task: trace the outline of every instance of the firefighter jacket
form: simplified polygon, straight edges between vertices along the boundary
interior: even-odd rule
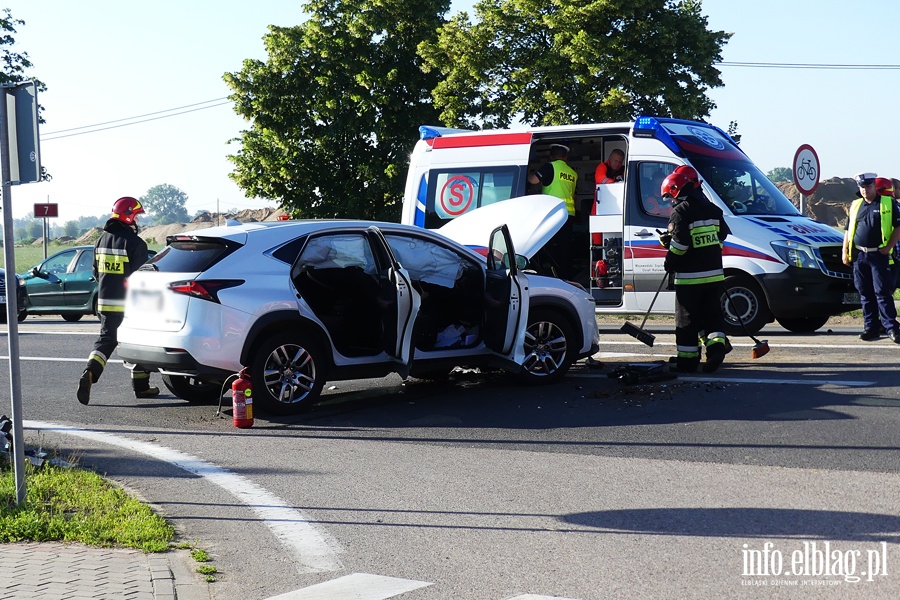
[[[730,231],[724,220],[722,211],[698,191],[676,203],[670,216],[669,229],[672,237],[665,261],[666,271],[674,274],[674,285],[687,285],[717,282],[724,280],[722,256],[722,244]]]
[[[145,241],[140,238],[132,227],[114,219],[109,219],[104,227],[104,232],[95,244],[94,275],[99,282],[98,297],[98,313],[123,313],[126,293],[125,279],[148,260],[148,251]]]

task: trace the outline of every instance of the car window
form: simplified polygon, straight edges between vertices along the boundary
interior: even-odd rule
[[[232,244],[224,240],[195,240],[170,240],[168,245],[140,268],[144,270],[153,270],[165,272],[202,272],[235,250],[240,244]]]
[[[448,287],[453,287],[456,280],[461,277],[467,261],[451,250],[431,241],[412,236],[393,234],[387,234],[385,237],[392,251],[399,262],[409,273],[411,278],[416,281],[422,281]]]
[[[93,267],[94,250],[84,250],[79,256],[76,264],[74,270],[77,273],[91,271]]]
[[[41,265],[40,270],[43,272],[58,275],[66,273],[76,254],[76,250],[71,250],[62,252],[49,258]]]
[[[377,274],[378,270],[376,266],[374,256],[367,240],[363,235],[353,234],[342,234],[340,235],[327,235],[310,238],[300,257],[300,261],[318,269],[329,268],[337,268],[358,267],[368,274]]]
[[[641,207],[643,212],[649,215],[668,218],[672,210],[671,199],[662,197],[661,192],[662,181],[676,168],[673,164],[657,162],[643,162],[638,166]]]

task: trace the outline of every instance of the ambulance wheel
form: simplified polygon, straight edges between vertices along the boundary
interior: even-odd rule
[[[530,312],[525,334],[524,346],[525,358],[523,365],[523,371],[518,375],[521,382],[529,384],[549,384],[558,382],[568,371],[574,361],[574,331],[568,320],[559,311],[537,308]]]
[[[796,333],[809,333],[814,332],[826,324],[829,318],[828,316],[819,316],[811,317],[777,318],[776,320],[780,325],[789,331]]]
[[[263,339],[254,349],[250,374],[252,383],[253,397],[261,411],[277,415],[287,415],[296,414],[306,409],[319,398],[327,375],[325,355],[320,346],[310,335],[301,332],[275,334]]]
[[[729,335],[756,335],[770,320],[770,311],[763,293],[759,285],[750,277],[745,274],[727,276],[724,281],[724,285],[728,292],[722,294],[721,303],[725,324],[725,333]]]
[[[211,383],[203,381],[193,377],[162,374],[161,378],[164,385],[175,396],[190,403],[204,404],[213,403],[218,401],[222,392],[222,387],[221,383]]]

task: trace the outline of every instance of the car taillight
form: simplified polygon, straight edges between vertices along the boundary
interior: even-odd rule
[[[192,280],[188,281],[171,282],[168,287],[173,293],[183,294],[202,299],[214,302],[219,303],[218,292],[223,289],[238,286],[244,283],[244,280],[205,280],[203,281]]]

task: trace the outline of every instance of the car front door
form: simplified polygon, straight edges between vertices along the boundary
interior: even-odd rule
[[[65,305],[69,307],[89,310],[92,308],[91,304],[97,288],[97,281],[93,274],[93,268],[94,252],[93,248],[81,250],[70,271],[63,276],[63,292],[65,300]]]
[[[59,253],[49,258],[25,275],[27,297],[29,305],[36,308],[65,308],[64,283],[69,268],[76,256],[78,250],[70,249]]]
[[[520,366],[524,360],[524,338],[528,314],[527,277],[519,271],[516,255],[508,228],[504,225],[493,230],[490,236],[486,260],[484,341],[486,346],[496,354]]]

